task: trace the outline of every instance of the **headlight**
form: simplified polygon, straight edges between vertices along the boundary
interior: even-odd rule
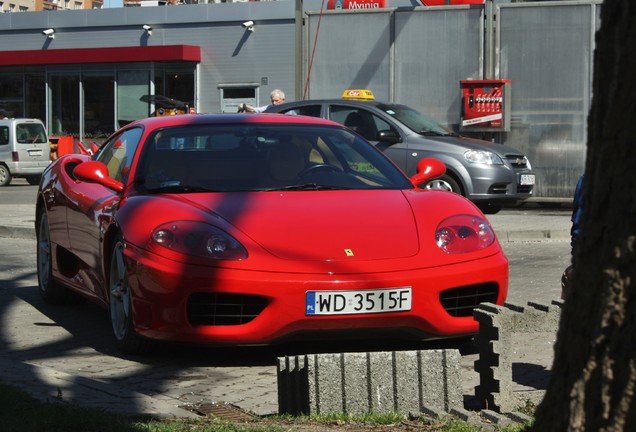
[[[159,245],[176,252],[203,258],[219,260],[241,260],[247,258],[247,252],[243,246],[235,239],[227,233],[216,227],[202,222],[186,221],[174,221],[162,225],[153,230],[151,237],[153,242]]]
[[[487,151],[469,150],[464,153],[464,157],[468,162],[475,163],[491,165],[503,165],[503,161],[497,154]]]
[[[490,246],[495,240],[495,236],[494,232],[487,221],[478,216],[466,215],[457,215],[445,219],[436,229],[435,239],[438,247],[443,251],[450,254],[457,254],[473,252]]]

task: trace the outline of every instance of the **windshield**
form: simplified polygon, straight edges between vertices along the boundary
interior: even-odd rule
[[[455,133],[440,124],[434,120],[415,110],[405,105],[387,104],[379,104],[378,108],[402,123],[410,129],[419,134],[426,135],[437,135],[441,136],[456,135]]]
[[[162,129],[150,135],[143,149],[139,166],[135,174],[135,184],[150,193],[189,193],[207,191],[333,190],[342,189],[411,189],[412,185],[402,172],[370,144],[344,128],[335,126],[293,125],[255,123],[249,124],[235,124],[185,125]]]

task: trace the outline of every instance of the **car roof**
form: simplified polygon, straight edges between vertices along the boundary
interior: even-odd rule
[[[285,102],[285,103],[268,108],[267,112],[272,111],[277,111],[284,108],[289,107],[313,104],[331,104],[335,103],[353,106],[376,106],[385,104],[388,105],[399,105],[377,100],[366,100],[348,99],[334,98],[332,99],[308,99],[299,101]]]

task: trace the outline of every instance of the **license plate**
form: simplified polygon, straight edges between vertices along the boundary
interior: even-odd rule
[[[41,156],[43,155],[43,151],[41,150],[29,150],[29,156]]]
[[[520,177],[519,184],[522,185],[534,185],[535,183],[535,175],[533,174],[521,174]]]
[[[360,314],[379,313],[411,310],[412,304],[412,296],[411,287],[401,287],[399,288],[377,289],[354,291],[310,291],[306,292],[306,315],[327,315]]]

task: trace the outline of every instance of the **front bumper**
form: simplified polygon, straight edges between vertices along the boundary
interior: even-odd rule
[[[525,200],[533,196],[534,188],[534,184],[526,184],[529,177],[534,178],[536,183],[536,176],[531,170],[525,169],[515,169],[505,166],[485,167],[471,167],[470,174],[473,188],[466,197],[472,201],[507,202],[515,202]]]
[[[507,295],[508,275],[508,259],[501,253],[477,260],[449,266],[408,271],[340,275],[264,272],[208,267],[178,263],[133,247],[127,247],[126,252],[128,274],[133,295],[133,312],[135,329],[140,335],[154,339],[225,345],[246,344],[271,344],[300,337],[315,339],[336,333],[362,334],[370,338],[389,332],[401,333],[408,337],[421,339],[459,336],[478,332],[478,324],[472,317],[472,308],[465,309],[466,296],[471,297],[480,287],[489,292],[482,300],[502,304]],[[305,293],[312,290],[359,290],[403,286],[412,286],[412,307],[411,311],[352,315],[331,315],[313,316],[305,314]],[[448,304],[461,304],[459,316],[452,316]],[[446,308],[440,302],[440,295],[445,296]]]

